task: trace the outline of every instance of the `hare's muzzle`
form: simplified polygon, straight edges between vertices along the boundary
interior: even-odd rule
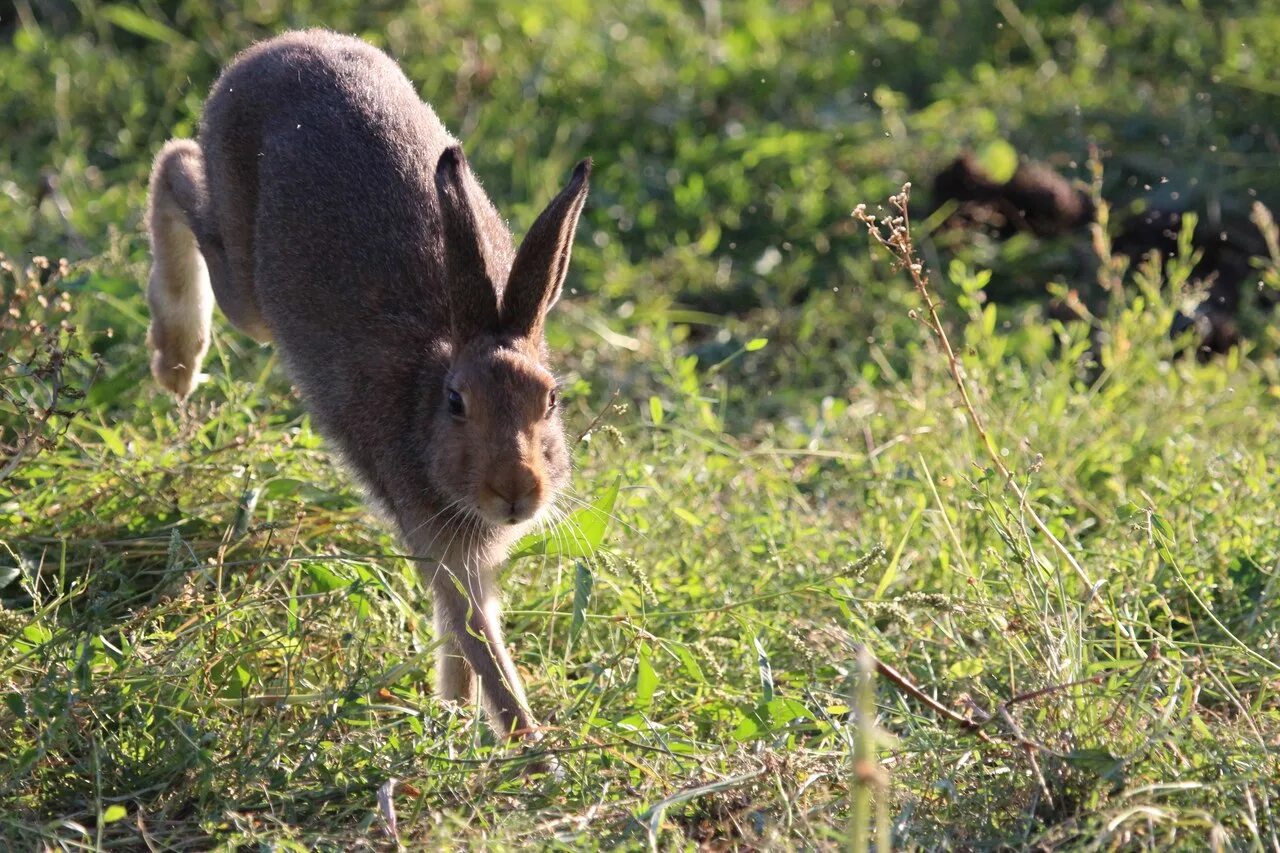
[[[544,489],[542,481],[538,473],[528,466],[521,465],[510,473],[502,476],[492,476],[486,480],[481,491],[479,507],[483,514],[493,522],[499,524],[516,524],[532,518],[541,506]]]

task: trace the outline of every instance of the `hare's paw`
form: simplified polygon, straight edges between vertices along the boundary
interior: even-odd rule
[[[207,376],[200,372],[200,366],[208,348],[207,338],[199,334],[196,338],[160,335],[154,323],[148,337],[152,351],[150,364],[152,374],[160,385],[180,399],[184,399]]]

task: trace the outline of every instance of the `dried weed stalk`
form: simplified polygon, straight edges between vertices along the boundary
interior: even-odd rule
[[[926,308],[926,322],[944,352],[951,375],[959,392],[964,409],[992,465],[1000,474],[1033,525],[1044,535],[1084,584],[1091,596],[1098,588],[1063,542],[1055,535],[1029,501],[1025,490],[1005,463],[972,399],[962,366],[952,347],[930,290],[928,273],[919,257],[912,240],[908,207],[911,184],[906,182],[900,192],[888,200],[894,213],[882,220],[867,211],[865,204],[859,204],[852,214],[854,218],[863,223],[872,239],[890,252],[895,259],[909,274]]]
[[[84,397],[79,367],[82,355],[70,346],[75,332],[68,319],[71,312],[70,298],[59,287],[69,270],[66,260],[53,264],[45,257],[37,257],[21,270],[0,253],[0,286],[5,297],[5,307],[0,317],[0,483],[12,475],[24,461],[53,445],[68,427],[75,412],[69,406]]]

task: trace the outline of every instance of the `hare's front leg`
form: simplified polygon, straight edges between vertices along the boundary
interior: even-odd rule
[[[440,645],[437,652],[436,692],[439,698],[461,704],[470,704],[474,697],[474,674],[453,634],[453,627],[446,608],[438,604],[433,609],[435,632]]]
[[[443,566],[436,575],[433,586],[436,627],[445,643],[442,647],[438,689],[442,698],[458,698],[446,692],[462,686],[458,668],[467,666],[477,680],[487,710],[498,733],[517,737],[535,735],[536,724],[529,710],[519,674],[506,648],[501,628],[500,605],[488,573],[469,572],[457,577]],[[459,661],[448,654],[452,650],[460,651],[463,660]]]

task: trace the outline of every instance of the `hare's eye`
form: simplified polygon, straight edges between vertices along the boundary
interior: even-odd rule
[[[558,399],[556,391],[553,388],[548,395],[548,403],[546,412],[548,417],[553,413],[557,405]]]
[[[460,393],[453,389],[449,389],[447,393],[448,399],[447,398],[449,412],[453,417],[460,418],[465,417],[465,405],[462,397]]]

